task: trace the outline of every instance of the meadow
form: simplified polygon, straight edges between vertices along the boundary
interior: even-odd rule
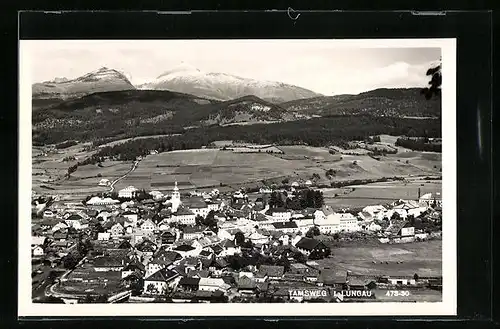
[[[337,181],[363,180],[397,176],[404,177],[438,175],[441,163],[441,154],[420,152],[405,152],[376,159],[366,155],[349,155],[331,154],[327,148],[304,146],[277,146],[285,154],[253,153],[236,153],[229,150],[208,149],[180,150],[145,156],[136,169],[115,185],[116,190],[132,185],[140,189],[166,191],[170,191],[177,180],[180,189],[208,189],[216,187],[224,191],[275,183],[280,185],[283,180],[303,182],[310,179],[320,185],[328,185]],[[53,193],[42,184],[62,193],[86,195],[107,190],[107,188],[97,186],[98,182],[104,178],[113,181],[128,172],[132,165],[132,161],[104,161],[101,166],[93,165],[79,166],[69,179],[63,178],[69,168],[78,161],[62,161],[69,156],[75,156],[79,162],[92,154],[96,151],[85,151],[86,144],[79,144],[43,157],[42,149],[34,148],[33,155],[40,155],[33,158],[33,190],[39,193]],[[393,188],[365,189],[359,188],[353,192],[334,199],[335,192],[325,196],[327,203],[337,206],[360,206],[373,203],[375,198],[392,199],[408,197],[409,186],[403,186],[399,189]],[[327,169],[335,173],[331,176],[326,175]]]
[[[339,267],[350,271],[354,274],[363,275],[371,275],[378,276],[389,275],[413,276],[416,272],[420,277],[431,276],[442,276],[442,240],[429,240],[422,242],[417,242],[401,244],[396,245],[392,244],[370,243],[366,245],[361,241],[357,241],[344,246],[336,246],[332,248],[332,257],[315,261],[323,268],[330,268]]]

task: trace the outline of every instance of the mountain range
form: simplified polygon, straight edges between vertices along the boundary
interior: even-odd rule
[[[124,74],[116,70],[104,67],[72,80],[64,78],[57,78],[53,80],[32,84],[32,99],[64,99],[79,97],[98,92],[129,90],[139,89],[144,90],[165,90],[189,94],[199,97],[223,101],[235,99],[249,95],[253,95],[270,102],[277,103],[312,97],[321,96],[317,93],[303,88],[279,82],[255,80],[222,73],[207,73],[187,64],[182,64],[165,72],[150,82],[134,86]]]
[[[32,84],[32,99],[66,99],[84,96],[92,93],[101,92],[127,90],[132,90],[136,89],[135,87],[123,73],[111,68],[101,67],[100,69],[86,74],[75,79],[70,80],[66,78],[55,78],[55,80]]]
[[[235,99],[249,95],[254,95],[266,101],[274,103],[278,103],[319,96],[321,95],[310,90],[296,86],[274,81],[265,81],[250,79],[223,73],[211,73],[204,72],[188,64],[182,64],[173,69],[165,72],[156,78],[154,81],[138,86],[139,89],[160,90],[168,90],[190,94],[201,97],[218,100],[230,100]]]

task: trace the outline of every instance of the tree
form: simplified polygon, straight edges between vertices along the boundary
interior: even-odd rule
[[[286,178],[282,180],[282,184],[286,185],[287,184],[289,183],[289,179],[287,178]]]
[[[74,254],[69,253],[68,255],[64,256],[63,261],[63,265],[65,269],[72,269],[78,264],[78,260],[72,255]]]
[[[196,226],[203,225],[204,218],[202,216],[198,215],[195,218],[195,224],[198,225]]]
[[[318,227],[316,226],[312,226],[307,232],[305,237],[312,238],[315,236],[316,236],[320,235],[320,231]]]
[[[429,87],[423,88],[421,91],[422,94],[425,95],[426,99],[429,100],[434,96],[438,97],[441,95],[442,73],[442,66],[440,63],[439,65],[432,67],[427,70],[426,75],[431,77],[430,81],[429,82]]]
[[[235,234],[235,243],[237,246],[241,246],[243,245],[245,241],[245,237],[243,233],[240,231]]]
[[[419,279],[419,277],[417,273],[415,273],[413,277],[415,281],[418,281]]]

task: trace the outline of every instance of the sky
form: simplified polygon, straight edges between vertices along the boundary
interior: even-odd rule
[[[412,40],[394,41],[385,44],[375,40],[238,40],[39,40],[22,42],[29,43],[23,49],[29,53],[31,68],[31,79],[33,83],[51,80],[57,77],[75,78],[104,66],[122,71],[132,83],[136,85],[153,80],[164,72],[182,64],[187,64],[206,72],[226,73],[252,79],[275,81],[296,85],[325,95],[354,94],[378,88],[398,88],[421,87],[427,85],[429,79],[425,74],[428,68],[440,60],[441,50],[433,40],[419,41]]]

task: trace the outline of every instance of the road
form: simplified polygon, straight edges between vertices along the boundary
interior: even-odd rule
[[[114,186],[117,182],[121,180],[127,176],[136,169],[139,163],[140,162],[136,160],[132,166],[132,168],[126,173],[122,176],[114,180],[110,185],[110,189],[109,191],[110,193],[114,191]]]

